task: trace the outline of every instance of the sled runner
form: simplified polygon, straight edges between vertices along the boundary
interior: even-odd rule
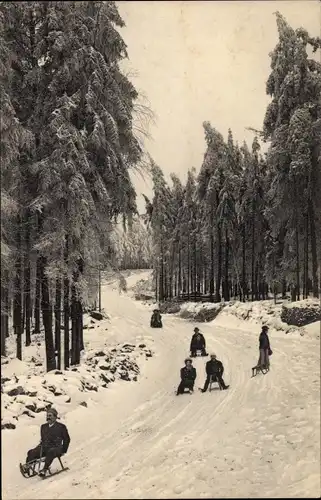
[[[212,385],[215,383],[217,383],[219,387],[219,390],[222,390],[223,389],[219,381],[215,375],[212,375],[210,378],[209,388],[209,392],[211,392],[212,388]]]
[[[30,478],[40,474],[41,472],[41,468],[40,470],[41,464],[45,461],[45,457],[41,457],[40,459],[36,459],[32,461],[27,464],[19,464],[19,468],[21,473],[23,477],[28,478]],[[61,469],[55,472],[51,472],[50,467],[48,470],[48,474],[43,476],[39,476],[43,479],[45,479],[56,475],[69,469],[67,468],[69,467],[64,467],[64,466],[61,460],[61,457],[57,457],[59,461],[61,468]]]
[[[187,388],[185,388],[183,393],[178,394],[180,395],[185,394],[189,394],[191,395],[195,392],[191,390],[190,390]],[[175,395],[177,395],[177,391],[175,391]]]
[[[257,374],[261,372],[264,375],[268,373],[269,371],[269,367],[264,367],[256,366],[252,368],[252,378],[256,376]]]

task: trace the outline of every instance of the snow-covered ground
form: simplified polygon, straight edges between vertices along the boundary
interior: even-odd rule
[[[173,315],[163,316],[164,327],[161,331],[149,329],[150,307],[109,286],[104,286],[102,298],[103,306],[110,318],[109,323],[86,330],[86,340],[92,349],[112,349],[116,344],[130,343],[137,347],[136,362],[141,370],[136,382],[119,380],[86,394],[87,407],[72,402],[61,413],[71,435],[71,444],[64,463],[71,469],[44,482],[37,478],[25,479],[19,474],[18,463],[24,460],[26,451],[39,442],[39,427],[44,419],[44,413],[35,414],[35,418],[21,416],[15,430],[2,430],[2,494],[5,499],[86,498],[110,498],[275,497],[320,497],[320,341],[316,335],[287,335],[271,330],[270,337],[273,353],[270,373],[250,379],[251,369],[258,359],[258,329],[255,325],[221,313],[213,322],[199,325],[207,340],[208,350],[214,351],[225,366],[224,380],[231,385],[228,391],[216,391],[176,397],[174,393],[179,379],[179,371],[188,352],[190,338],[195,325]],[[205,359],[197,358],[194,362],[198,374],[196,386],[203,386]],[[152,357],[138,354],[141,342],[154,353]],[[142,272],[128,277],[129,287],[147,274]],[[3,367],[12,375],[15,369],[11,361]]]

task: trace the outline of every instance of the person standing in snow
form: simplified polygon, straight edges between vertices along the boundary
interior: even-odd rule
[[[210,359],[206,364],[206,373],[207,377],[205,382],[204,387],[201,392],[206,392],[208,388],[211,378],[212,377],[216,378],[219,383],[221,388],[225,390],[229,388],[229,385],[226,385],[223,379],[224,368],[222,362],[218,360],[215,354],[211,354]]]
[[[269,357],[272,353],[272,351],[270,347],[270,343],[268,335],[268,331],[269,329],[267,325],[263,325],[262,330],[259,337],[259,358],[257,366],[259,368],[265,369],[269,369],[270,364]]]
[[[185,388],[189,389],[190,393],[192,393],[194,389],[194,385],[197,374],[196,373],[196,369],[193,367],[191,359],[187,358],[186,360],[185,358],[185,366],[180,370],[181,380],[177,390],[177,395],[183,394]]]
[[[33,461],[42,457],[45,457],[44,469],[38,474],[41,476],[45,476],[53,460],[61,456],[67,452],[70,442],[70,437],[67,428],[63,423],[57,422],[58,415],[56,409],[50,407],[47,411],[47,423],[41,425],[40,433],[41,435],[41,441],[39,445],[28,451],[25,465],[23,466],[23,472],[28,474],[29,470],[28,464]]]
[[[207,356],[206,349],[206,343],[205,339],[203,335],[200,331],[198,327],[194,327],[194,333],[191,340],[190,347],[191,357],[196,357],[198,349],[199,351],[200,349],[202,357],[203,356]]]

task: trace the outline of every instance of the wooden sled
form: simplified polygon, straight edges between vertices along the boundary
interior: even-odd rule
[[[45,456],[40,458],[32,461],[27,464],[19,464],[19,468],[21,473],[24,478],[30,478],[35,476],[39,476],[39,474],[41,471],[40,467],[41,467],[42,462],[43,464],[45,460]],[[57,457],[59,461],[61,468],[61,469],[55,472],[51,472],[50,467],[48,470],[48,474],[45,476],[40,476],[44,479],[58,474],[64,471],[68,470],[68,467],[64,467],[63,463],[62,462],[61,457]],[[24,469],[27,468],[27,470]]]
[[[268,373],[269,371],[269,367],[264,367],[256,366],[252,368],[252,378],[256,376],[258,373],[262,373],[264,375]]]
[[[211,392],[213,390],[212,387],[214,383],[217,383],[219,387],[219,390],[222,390],[223,388],[220,383],[216,376],[213,376],[213,374],[210,378],[209,388],[209,392]]]

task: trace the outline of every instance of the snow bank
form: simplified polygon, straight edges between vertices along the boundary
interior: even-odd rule
[[[122,318],[113,317],[111,320],[103,309],[101,313],[91,311],[84,315],[84,336],[85,350],[82,354],[80,366],[71,367],[66,370],[57,370],[47,373],[45,369],[45,349],[44,332],[31,335],[32,344],[27,347],[23,346],[23,362],[15,358],[16,344],[16,337],[12,333],[7,340],[7,357],[1,357],[1,386],[2,400],[1,429],[15,429],[18,423],[35,418],[36,414],[44,411],[52,405],[57,408],[58,413],[62,415],[80,405],[86,406],[88,399],[97,393],[106,390],[110,384],[117,380],[136,382],[140,372],[141,363],[152,356],[153,352],[148,347],[147,342],[134,327],[132,332],[123,326]]]
[[[298,333],[302,335],[309,333],[305,328],[288,324],[282,321],[282,312],[285,304],[275,304],[271,299],[258,302],[244,302],[227,303],[215,322],[217,325],[226,326],[232,317],[235,320],[233,326],[236,327],[252,325],[256,328],[264,325],[268,325],[270,329],[276,332],[281,332],[286,334],[291,333]],[[309,301],[302,301],[301,310],[309,309],[310,306]],[[296,303],[286,305],[289,311],[292,307],[296,307]]]
[[[14,364],[19,370],[14,370],[12,363],[4,364],[2,368],[1,384],[2,402],[1,429],[14,429],[22,414],[34,419],[36,413],[43,412],[51,406],[55,407],[59,414],[66,414],[69,404],[87,406],[86,397],[89,393],[108,388],[108,385],[118,379],[128,381],[136,381],[140,371],[137,361],[141,356],[147,358],[152,357],[153,353],[145,344],[136,345],[125,343],[108,349],[104,348],[100,350],[94,349],[88,350],[83,356],[81,365],[63,371],[55,370],[42,375],[34,374],[34,367],[32,363],[19,362],[19,360],[13,360]],[[17,371],[20,375],[12,374],[13,370]]]
[[[213,321],[224,307],[224,303],[197,303],[192,302],[188,303],[183,303],[180,308],[179,314],[181,318],[186,319],[192,320],[198,322],[208,322]]]
[[[320,320],[320,306],[315,299],[308,299],[299,302],[291,303],[286,303],[282,302],[275,304],[273,300],[269,300],[243,303],[244,302],[211,303],[189,302],[180,304],[175,302],[169,303],[164,303],[160,310],[164,313],[173,314],[178,314],[181,318],[197,322],[208,322],[215,321],[215,325],[227,328],[234,328],[246,330],[252,329],[257,331],[264,324],[268,325],[270,329],[276,332],[288,334],[295,333],[315,338],[319,338],[321,325]],[[310,324],[315,325],[310,328],[301,326]],[[289,319],[285,321],[285,313]]]

